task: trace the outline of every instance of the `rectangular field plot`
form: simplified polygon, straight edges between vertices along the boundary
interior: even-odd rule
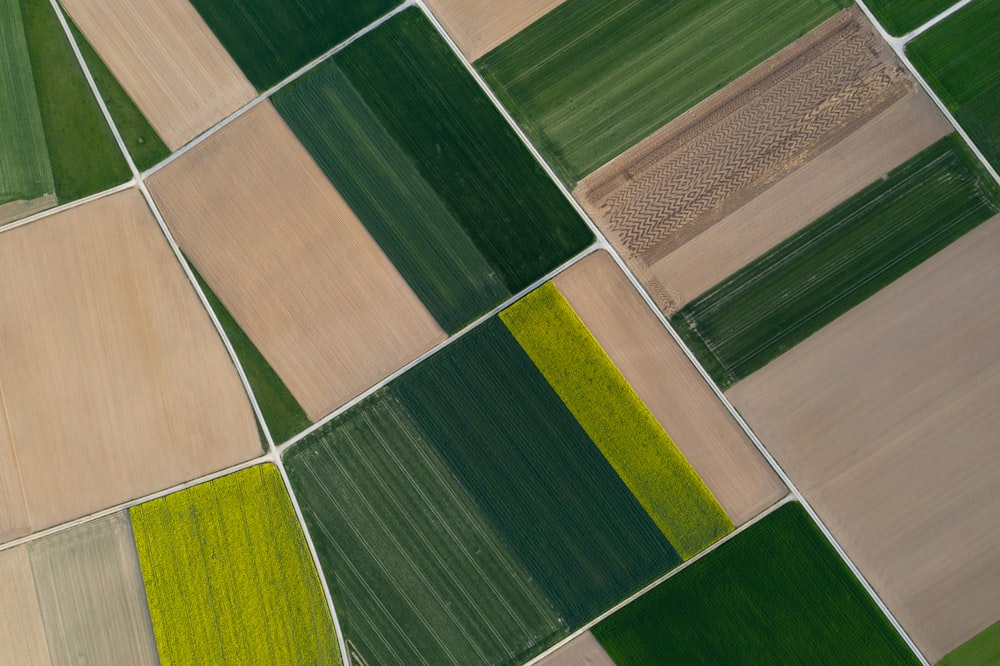
[[[893,36],[901,36],[915,29],[955,4],[958,0],[868,0],[866,4],[885,29]]]
[[[568,0],[475,63],[563,180],[571,185],[849,4],[843,0],[727,0],[723,2],[638,0],[625,4],[594,0]]]
[[[0,580],[4,581],[0,593],[0,662],[28,666],[48,666],[52,664],[46,640],[44,627],[35,590],[30,561],[26,547],[20,546],[0,552]]]
[[[795,503],[784,506],[597,625],[592,631],[618,666],[643,666],[656,663],[708,663],[715,664],[790,663],[809,664],[831,663],[914,664],[918,661],[802,508]]]
[[[1000,170],[1000,69],[995,64],[1000,61],[1000,4],[988,1],[972,2],[908,44],[906,50],[908,56],[993,166]]]
[[[956,135],[946,137],[839,206],[685,306],[670,321],[723,389],[746,377],[932,255],[1000,210],[1000,189]]]
[[[501,3],[490,0],[429,0],[425,2],[471,63],[516,34],[566,0],[511,0]]]
[[[233,663],[246,664],[342,664],[339,644],[317,572],[278,470],[272,465],[260,465],[133,507],[130,512],[161,664]]]
[[[1000,622],[996,622],[985,630],[946,655],[938,662],[938,666],[987,666],[1000,662]]]
[[[567,629],[510,552],[492,532],[475,505],[431,447],[407,411],[391,393],[384,390],[291,449],[284,459],[328,580],[346,641],[365,663],[500,664],[517,663],[558,638]]]

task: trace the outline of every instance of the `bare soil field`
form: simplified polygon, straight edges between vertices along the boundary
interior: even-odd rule
[[[1000,416],[995,403],[1000,390],[1000,358],[995,341],[1000,338],[1000,262],[1000,218],[996,216],[728,391],[732,400],[932,662],[1000,618],[1000,534],[993,527],[1000,512]]]
[[[309,415],[316,421],[445,338],[438,325],[270,104],[264,102],[155,175],[149,185],[181,247]]]
[[[426,0],[426,4],[470,62],[476,60],[520,31],[559,5],[566,0],[509,0],[505,2],[496,2],[492,0]]]
[[[740,525],[787,494],[785,487],[683,352],[608,254],[600,251],[588,257],[555,278],[555,284],[715,496],[735,525]]]
[[[51,194],[26,201],[22,200],[0,205],[0,226],[13,221],[25,218],[36,213],[47,209],[56,206],[58,202],[55,194]]]
[[[64,0],[63,6],[163,140],[172,149],[176,149],[254,97],[255,90],[188,0]]]
[[[14,448],[9,424],[2,385],[0,385],[0,544],[31,532],[20,475],[20,469]]]
[[[615,666],[614,662],[591,632],[586,632],[571,641],[552,654],[535,662],[535,666]]]
[[[4,581],[0,589],[0,663],[22,666],[49,666],[51,662],[44,629],[36,595],[29,557],[26,545],[0,552],[0,580]]]
[[[867,123],[915,88],[915,83],[857,9],[842,11],[743,76],[584,179],[574,193],[597,224],[645,278],[646,268],[725,218],[789,174]],[[651,286],[658,300],[667,300],[654,282]]]
[[[245,460],[261,452],[255,421],[238,375],[216,332],[138,191],[127,190],[0,234],[0,347],[0,383],[3,387],[13,447],[17,455],[30,525],[36,531]]]

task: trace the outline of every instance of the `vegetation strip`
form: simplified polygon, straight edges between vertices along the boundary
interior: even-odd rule
[[[130,511],[161,664],[229,663],[252,664],[341,664],[339,647],[330,612],[300,526],[276,467],[261,464],[134,507]]]
[[[492,532],[474,504],[430,446],[417,425],[394,396],[385,389],[292,448],[284,460],[335,601],[343,632],[365,663],[501,664],[518,663],[565,634],[566,628],[512,556]]]
[[[845,0],[705,0],[608,2],[604,0],[569,0],[475,63],[480,71],[564,181],[571,185],[814,27],[850,3]]]
[[[501,313],[500,317],[539,370],[683,559],[688,559],[732,530],[732,523],[706,486],[552,282],[547,283]]]
[[[761,367],[929,257],[1000,210],[1000,189],[957,135],[947,136],[893,171],[884,180],[876,182],[685,306],[670,321],[722,388],[726,388]]]
[[[681,561],[678,555],[500,320],[495,317],[482,324],[389,385],[433,447],[474,500],[489,523],[572,629]]]
[[[742,664],[749,663],[845,663],[918,664],[912,653],[800,505],[786,505],[595,626],[592,631],[618,666],[670,663]]]
[[[959,0],[867,0],[866,4],[888,33],[898,38],[914,30],[955,4]]]

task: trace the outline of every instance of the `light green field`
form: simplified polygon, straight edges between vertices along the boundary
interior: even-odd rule
[[[997,622],[982,632],[948,654],[939,661],[937,666],[988,666],[1000,664],[1000,622]]]
[[[500,317],[539,370],[683,559],[688,559],[733,529],[732,523],[706,486],[555,286],[550,281],[501,313]]]

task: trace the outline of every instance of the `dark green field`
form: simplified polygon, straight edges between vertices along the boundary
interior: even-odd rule
[[[516,292],[588,246],[594,240],[588,228],[419,9],[411,7],[332,58],[383,127],[462,228],[511,293]]]
[[[652,664],[873,664],[884,666],[919,663],[799,504],[785,506],[597,625],[592,631],[618,666],[645,666]]]
[[[268,88],[386,13],[399,4],[394,0],[297,0],[293,3],[274,0],[191,0],[193,5],[252,83],[261,91]]]
[[[758,369],[1000,211],[1000,189],[956,134],[942,139],[748,265],[685,306],[670,321],[723,389]]]
[[[96,193],[127,181],[131,176],[126,160],[121,153],[79,66],[71,47],[48,0],[20,0],[38,99],[57,197],[61,203]]]
[[[1000,47],[1000,3],[985,0],[970,4],[907,45],[907,54],[996,170],[1000,168]]]
[[[272,97],[272,103],[443,329],[452,333],[511,294],[438,195],[420,174],[414,161],[398,145],[332,60]]]
[[[569,0],[475,63],[478,68],[563,180],[571,185],[771,55],[849,4],[848,0],[636,0],[612,3],[605,0]]]
[[[872,12],[887,31],[894,36],[901,36],[917,28],[955,4],[959,0],[868,0],[867,5]]]
[[[508,664],[522,661],[566,633],[566,628],[512,556],[491,531],[474,504],[426,442],[423,434],[396,399],[384,390],[292,448],[284,459],[323,566],[346,639],[368,664]]]
[[[676,564],[680,558],[500,320],[495,317],[413,369],[390,386],[439,455],[471,496],[487,519],[570,627],[578,626]]]

